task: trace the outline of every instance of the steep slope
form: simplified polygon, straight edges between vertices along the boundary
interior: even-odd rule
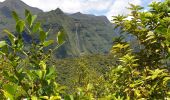
[[[52,31],[50,33],[49,38],[56,39],[56,34],[59,30],[60,28],[64,28],[67,34],[67,37],[66,42],[55,54],[59,57],[73,57],[83,55],[92,54],[103,53],[107,53],[110,49],[112,45],[112,39],[115,35],[116,37],[117,30],[114,30],[113,26],[105,16],[97,16],[85,14],[80,13],[80,12],[73,14],[66,14],[60,9],[53,10],[49,12],[43,12],[40,10],[36,8],[31,7],[27,5],[23,2],[19,0],[7,0],[1,3],[0,4],[0,30],[4,30],[2,29],[7,28],[12,31],[14,31],[15,27],[15,23],[11,15],[11,11],[14,10],[21,16],[25,15],[24,14],[24,9],[28,9],[29,10],[33,13],[38,15],[38,21],[40,21],[45,29],[49,29],[49,27]],[[3,32],[0,36],[0,38],[4,36]]]
[[[108,52],[112,45],[112,38],[117,34],[114,34],[114,30],[113,26],[105,16],[98,16],[83,14],[79,13],[71,14],[67,14],[63,13],[58,7],[58,9],[45,13],[40,13],[39,19],[42,23],[43,22],[44,27],[53,29],[52,30],[50,38],[56,37],[54,36],[54,32],[58,31],[58,29],[62,27],[66,30],[67,36],[68,37],[66,43],[59,51],[58,55],[61,56],[77,56],[89,54],[105,53]]]
[[[31,7],[27,5],[23,2],[20,0],[5,0],[4,2],[0,3],[0,8],[6,7],[10,9],[10,10],[14,10],[19,13],[23,15],[24,14],[24,10],[27,9],[28,9],[33,13],[37,14],[38,13],[43,11],[37,8]]]
[[[19,15],[23,17],[24,15],[24,10],[27,9],[31,11],[32,13],[37,14],[43,11],[37,8],[31,7],[27,5],[23,2],[20,0],[5,0],[5,1],[0,3],[0,30],[5,29],[3,28],[7,28],[11,30],[15,29],[14,28],[14,25],[15,23],[13,19],[12,18],[11,13],[12,11],[16,11]]]

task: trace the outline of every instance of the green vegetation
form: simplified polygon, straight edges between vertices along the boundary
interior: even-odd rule
[[[61,45],[65,43],[63,39],[67,39],[63,29],[58,32],[56,38],[53,40],[48,40],[48,35],[49,31],[45,32],[41,27],[41,23],[35,22],[36,16],[31,14],[27,9],[25,12],[25,19],[20,19],[14,11],[13,16],[16,22],[16,31],[14,35],[7,30],[3,30],[8,36],[8,41],[0,41],[0,69],[0,99],[21,100],[19,99],[38,100],[62,100],[60,99],[69,100],[170,100],[170,73],[169,69],[170,63],[170,0],[166,0],[163,2],[154,2],[148,6],[151,8],[147,11],[143,11],[142,7],[136,5],[130,4],[130,8],[131,12],[129,16],[123,16],[119,15],[113,17],[113,22],[118,26],[114,27],[122,29],[122,36],[114,39],[114,44],[109,54],[105,55],[98,55],[82,56],[77,58],[55,59],[53,54]],[[125,33],[134,36],[138,51],[134,48],[132,43],[121,38]],[[31,38],[31,42],[26,42],[22,35],[24,31],[29,34]]]
[[[36,18],[36,15],[32,15],[27,9],[25,12],[25,19],[23,19],[19,18],[16,12],[12,12],[12,14],[16,22],[16,35],[14,35],[10,32],[8,30],[4,30],[4,31],[8,36],[9,41],[2,41],[0,42],[1,54],[1,61],[0,59],[1,71],[0,76],[1,92],[0,99],[4,99],[7,98],[11,100],[17,100],[26,98],[34,100],[41,99],[48,99],[52,100],[61,99],[60,94],[64,88],[59,85],[56,81],[56,75],[57,77],[54,64],[50,61],[52,61],[51,55],[58,47],[64,43],[64,41],[62,41],[62,34],[64,33],[59,32],[56,37],[57,43],[57,45],[55,48],[47,50],[45,48],[52,44],[56,43],[54,40],[47,40],[48,32],[45,32],[41,27],[40,23],[36,22],[34,22]],[[25,42],[22,35],[25,30],[31,37],[31,43],[25,43]],[[35,41],[35,34],[39,36],[39,41]]]

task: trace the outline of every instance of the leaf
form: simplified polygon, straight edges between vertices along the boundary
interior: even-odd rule
[[[49,100],[61,100],[61,97],[59,96],[51,96]]]
[[[47,100],[50,98],[47,96],[42,96],[39,98]]]
[[[3,87],[5,91],[12,95],[14,95],[16,91],[16,86],[8,85],[10,84],[5,84]]]
[[[35,72],[38,76],[41,80],[43,76],[43,72],[40,70],[36,70]]]
[[[38,31],[41,25],[41,23],[35,23],[35,25],[33,27],[32,32],[34,33]]]
[[[153,71],[151,71],[152,75],[151,77],[152,79],[153,80],[159,76],[159,74],[163,73],[165,70],[163,69],[157,69]]]
[[[4,94],[4,95],[7,99],[8,100],[14,100],[14,97],[6,91],[2,90]]]
[[[74,96],[72,95],[67,95],[69,96],[65,96],[64,99],[65,100],[74,100]]]
[[[164,27],[164,26],[160,26],[156,28],[155,31],[156,32],[162,34],[166,34],[167,32],[167,28]]]
[[[5,33],[7,33],[11,43],[14,43],[16,39],[16,38],[12,33],[7,30],[4,30]]]
[[[17,88],[16,85],[5,84],[3,87],[3,90],[5,97],[9,99],[10,100],[14,100],[14,96],[16,93]]]
[[[40,67],[44,70],[46,70],[46,63],[44,61],[40,61],[39,66],[40,64]]]
[[[40,41],[43,42],[44,42],[47,36],[46,35],[46,31],[45,33],[42,29],[42,31],[40,31]]]
[[[93,85],[89,83],[87,86],[87,90],[91,90],[93,87]]]
[[[51,40],[43,42],[43,46],[46,47],[52,44],[53,42],[54,44],[54,40]]]
[[[154,36],[154,33],[151,31],[149,31],[147,35],[147,37],[152,36]]]
[[[170,81],[170,77],[165,77],[163,80],[163,84],[166,85],[167,85],[168,81]]]
[[[32,15],[30,14],[29,14],[26,19],[27,22],[30,28],[32,20]]]
[[[33,27],[32,26],[34,22],[37,17],[37,15],[33,15],[33,16],[30,14],[27,19],[29,26],[29,27]]]
[[[147,35],[147,37],[145,41],[147,41],[155,38],[155,34],[151,31],[149,31]]]
[[[20,33],[24,31],[25,22],[22,20],[21,20],[17,22],[16,29],[18,33]]]
[[[34,22],[37,17],[37,15],[33,15],[28,11],[24,12],[26,13],[25,16],[26,14],[26,19],[28,23],[29,27],[33,27],[32,26]]]
[[[49,78],[51,78],[51,74],[52,76],[55,71],[55,68],[54,67],[50,67],[48,70],[48,72],[46,76],[47,80]]]
[[[137,89],[135,89],[135,93],[137,97],[140,97],[141,95],[140,91]]]
[[[25,17],[29,17],[27,16],[31,14],[29,10],[25,9]]]
[[[37,100],[39,99],[35,96],[31,96],[31,100]]]
[[[58,44],[62,44],[64,41],[64,32],[63,31],[59,31],[57,35],[57,40]]]
[[[19,17],[17,13],[14,11],[12,11],[12,15],[16,22],[18,22],[19,21]]]
[[[9,49],[7,45],[2,46],[4,47],[0,47],[2,49],[0,51],[2,51],[1,55],[2,54],[7,54]],[[0,42],[0,44],[1,44],[1,43]]]
[[[7,41],[0,41],[0,48],[4,47],[6,44],[7,46],[6,42]]]
[[[31,22],[30,27],[32,26],[37,17],[37,15],[33,15],[32,18]]]

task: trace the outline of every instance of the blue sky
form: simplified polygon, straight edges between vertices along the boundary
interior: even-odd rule
[[[69,13],[82,12],[82,13],[98,15],[104,15],[108,17],[108,19],[111,19],[111,16],[121,14],[127,14],[130,12],[125,8],[128,7],[128,3],[132,3],[138,5],[145,6],[149,4],[154,1],[162,1],[160,0],[21,0],[23,1],[27,4],[34,7],[37,7],[43,10],[44,11],[48,11],[53,10],[57,8],[61,8],[64,12]],[[5,0],[0,0],[0,1],[4,1]]]

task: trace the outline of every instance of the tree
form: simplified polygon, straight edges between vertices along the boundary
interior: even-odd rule
[[[32,15],[28,10],[25,10],[25,19],[21,19],[17,14],[18,13],[14,12],[12,14],[16,22],[16,31],[14,34],[7,30],[4,30],[8,37],[8,41],[0,41],[0,63],[1,69],[0,74],[0,92],[1,90],[0,97],[1,99],[5,99],[16,100],[23,99],[25,98],[34,100],[41,99],[48,99],[52,100],[61,99],[60,93],[62,93],[64,88],[57,83],[56,78],[57,77],[56,70],[51,57],[54,50],[55,50],[65,42],[62,40],[63,36],[63,32],[62,31],[58,33],[56,37],[56,41],[52,40],[47,40],[48,34],[50,32],[46,32],[41,28],[41,24],[39,22],[35,22],[36,18],[36,15]],[[30,37],[30,41],[25,41],[23,35],[25,33],[27,33]],[[45,49],[52,44],[57,44],[55,48],[51,49]],[[35,35],[37,36],[39,37],[35,37]]]
[[[123,42],[116,43],[113,47],[111,52],[118,58],[118,66],[112,69],[112,71],[108,75],[109,81],[112,85],[111,87],[108,83],[109,95],[113,95],[110,97],[116,97],[120,96],[124,99],[161,99],[165,99],[169,98],[170,89],[169,84],[170,80],[169,67],[170,65],[168,64],[170,57],[170,8],[170,1],[166,0],[165,2],[154,2],[148,6],[151,8],[147,11],[143,11],[142,7],[131,4],[130,5],[131,14],[128,16],[115,16],[113,20],[116,25],[121,28],[123,32],[129,34],[133,35],[136,39],[136,41],[140,47],[140,51],[135,51],[134,48],[130,48],[129,43]],[[131,20],[125,19],[128,17],[132,18]]]

